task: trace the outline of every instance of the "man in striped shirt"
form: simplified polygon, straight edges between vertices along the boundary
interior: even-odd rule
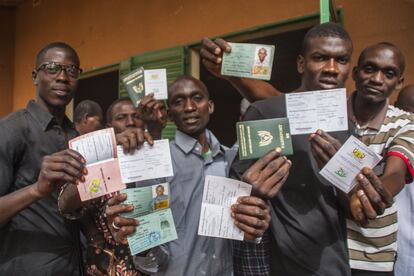
[[[388,97],[402,85],[405,63],[403,55],[395,45],[384,42],[366,48],[360,55],[357,66],[353,70],[353,78],[355,82],[357,91],[352,94],[348,101],[348,115],[355,135],[377,153],[383,156],[383,160],[374,169],[364,168],[357,177],[358,181],[356,188],[347,195],[340,195],[344,202],[346,209],[351,211],[350,217],[347,221],[347,232],[350,262],[353,275],[393,275],[396,247],[397,219],[396,207],[391,199],[403,188],[404,184],[410,182],[414,173],[412,165],[414,161],[414,116],[389,104]],[[327,134],[320,132],[314,136],[325,136],[325,142],[330,141],[331,145],[335,144]],[[312,147],[321,149],[321,144],[312,138]],[[316,154],[315,159],[324,159],[320,154]]]

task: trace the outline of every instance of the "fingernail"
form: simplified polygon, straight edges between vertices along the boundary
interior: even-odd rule
[[[362,174],[358,174],[357,176],[358,180],[362,180],[364,178]]]
[[[216,55],[220,54],[220,48],[216,47],[218,48],[215,48],[214,52]]]
[[[282,151],[280,147],[276,147],[275,151],[278,153],[282,153],[280,152]]]
[[[88,170],[85,168],[84,167],[82,171],[84,175],[87,175],[88,174]]]
[[[83,158],[81,158],[81,163],[84,163],[85,165],[86,161],[84,158]]]
[[[139,224],[139,222],[136,218],[135,220],[135,225],[138,226]]]
[[[235,213],[231,212],[231,217],[234,218],[235,218]]]
[[[323,132],[319,129],[315,132],[319,135],[323,134],[321,133]]]
[[[218,58],[217,61],[217,63],[221,63],[222,62],[222,58]]]
[[[231,47],[226,47],[226,52],[230,52],[231,51]]]

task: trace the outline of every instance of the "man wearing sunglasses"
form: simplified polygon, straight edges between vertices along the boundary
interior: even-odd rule
[[[67,148],[67,141],[77,136],[72,122],[65,116],[65,108],[72,99],[81,72],[79,58],[75,50],[67,44],[58,42],[47,45],[37,55],[35,68],[32,73],[33,82],[36,88],[36,101],[29,101],[26,108],[15,112],[0,121],[0,275],[82,275],[79,252],[79,231],[75,224],[60,216],[57,203],[58,189],[62,184],[68,182],[75,183],[83,180],[87,171],[84,167],[85,161],[80,154]]]

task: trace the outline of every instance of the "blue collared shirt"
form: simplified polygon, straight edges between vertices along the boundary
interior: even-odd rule
[[[198,229],[204,183],[204,179],[206,175],[227,176],[229,167],[235,155],[234,150],[230,150],[220,144],[215,136],[210,131],[206,130],[206,134],[211,153],[205,159],[202,155],[202,147],[197,140],[179,131],[176,134],[175,140],[170,142],[171,153],[173,164],[174,176],[169,179],[171,192],[171,207],[178,235],[178,239],[167,244],[170,254],[170,259],[166,270],[162,271],[157,275],[232,275],[233,268],[232,257],[232,245],[230,240],[210,237],[198,236]]]

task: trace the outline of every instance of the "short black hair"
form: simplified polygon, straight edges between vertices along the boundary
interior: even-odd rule
[[[373,48],[379,47],[392,48],[398,57],[399,61],[400,76],[403,75],[405,68],[406,65],[405,60],[404,54],[402,52],[395,44],[388,42],[387,42],[383,41],[385,42],[380,42],[370,46],[364,49],[361,53],[358,59],[358,66],[359,68],[368,50],[375,49]]]
[[[103,119],[103,113],[102,109],[99,105],[99,104],[91,100],[84,100],[79,103],[76,107],[74,111],[74,122],[76,123],[80,123],[82,119],[86,116],[98,116]]]
[[[54,48],[64,49],[69,51],[72,52],[75,58],[76,65],[80,66],[80,60],[78,55],[75,49],[66,43],[62,42],[52,42],[43,47],[38,53],[36,57],[36,65],[35,63],[36,68],[39,67],[47,51]]]
[[[112,114],[114,107],[118,104],[122,102],[128,102],[132,104],[132,102],[130,98],[128,97],[122,97],[111,103],[111,104],[108,108],[106,114],[106,120],[107,124],[111,123],[113,118],[112,119]]]
[[[330,22],[326,23],[325,23],[312,27],[305,35],[302,43],[301,54],[303,56],[305,56],[309,48],[310,43],[310,39],[311,40],[315,38],[328,37],[332,37],[339,38],[341,39],[349,42],[351,46],[351,49],[353,49],[353,44],[351,38],[346,30],[340,25],[336,23]]]
[[[199,85],[206,93],[208,98],[210,98],[210,95],[208,90],[205,84],[200,80],[195,78],[196,77],[185,75],[181,76],[180,76],[176,79],[174,81],[169,87],[168,90],[168,99],[170,98],[170,94],[174,91],[174,89],[177,84],[178,83],[182,81],[192,81]]]

